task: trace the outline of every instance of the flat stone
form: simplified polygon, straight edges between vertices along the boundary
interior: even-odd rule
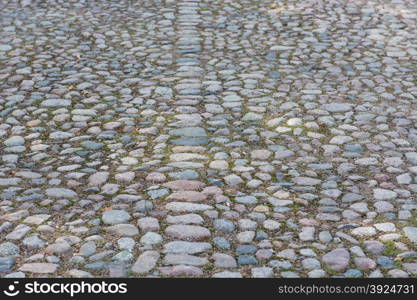
[[[309,270],[321,269],[321,265],[320,261],[314,258],[305,258],[307,259],[303,259],[302,264],[303,268]]]
[[[235,259],[231,256],[226,254],[220,253],[216,253],[212,255],[212,257],[214,261],[214,265],[219,268],[233,268],[237,267],[237,264]]]
[[[106,228],[104,229],[110,233],[115,234],[119,236],[134,236],[139,234],[139,232],[138,228],[133,225],[129,224],[118,224]]]
[[[202,137],[189,137],[191,138],[186,137],[184,138],[179,138],[171,140],[171,143],[176,145],[191,146],[195,146],[204,145],[208,144],[209,141],[208,138]]]
[[[215,245],[218,249],[226,250],[230,249],[230,243],[223,237],[215,237],[213,240],[213,241]]]
[[[46,214],[39,214],[35,215],[29,216],[22,221],[25,223],[35,225],[39,225],[43,223],[48,220],[51,216]]]
[[[159,268],[160,272],[164,275],[172,277],[179,276],[190,276],[194,277],[199,276],[203,276],[203,271],[199,268],[194,266],[180,265],[175,265],[177,266],[167,267],[163,267]]]
[[[65,273],[66,275],[67,276],[73,278],[93,278],[93,275],[91,273],[81,270],[75,269],[71,269]]]
[[[199,181],[189,180],[178,180],[169,182],[163,184],[164,187],[174,190],[179,191],[177,190],[184,191],[197,191],[202,189],[206,185],[205,184]]]
[[[65,198],[70,199],[77,198],[77,193],[72,190],[64,188],[49,188],[45,190],[47,196],[55,198]]]
[[[241,274],[238,272],[223,271],[221,272],[216,273],[211,277],[214,278],[243,278]]]
[[[109,172],[98,172],[89,176],[88,180],[89,184],[89,186],[100,186],[107,182],[108,178],[110,174]]]
[[[417,275],[417,263],[403,263],[402,265],[407,272],[413,275]]]
[[[192,203],[184,202],[170,202],[172,203],[168,203],[165,207],[166,209],[175,212],[191,212],[204,211],[212,209],[213,207],[209,205],[203,204]]]
[[[242,119],[244,121],[258,121],[263,119],[263,116],[260,114],[255,113],[251,112],[250,112],[246,114],[245,114]]]
[[[6,273],[10,272],[10,271],[15,264],[16,262],[14,258],[12,257],[0,257],[0,274],[3,275],[2,273]],[[5,275],[4,278],[7,278],[7,275]]]
[[[12,46],[5,44],[0,44],[0,51],[5,51],[5,52],[10,50],[13,49]]]
[[[324,263],[331,269],[335,271],[343,271],[348,267],[350,259],[350,255],[348,251],[342,248],[337,249],[333,250],[332,251],[326,254],[322,257]]]
[[[167,189],[155,189],[147,192],[147,193],[151,198],[152,199],[156,199],[161,198],[169,194],[169,190]]]
[[[374,207],[375,207],[377,212],[380,213],[390,212],[394,210],[394,206],[389,202],[385,201],[378,201],[374,203]]]
[[[81,146],[87,149],[92,150],[97,150],[101,149],[104,145],[105,144],[97,142],[91,141],[84,141],[80,143]]]
[[[255,150],[251,152],[251,157],[252,159],[261,160],[265,160],[269,158],[272,154],[272,152],[268,150]]]
[[[200,224],[204,223],[204,219],[199,215],[195,214],[184,214],[186,215],[172,216],[167,216],[166,221],[167,223],[172,224]]]
[[[417,244],[417,227],[404,227],[403,229],[406,236],[409,240],[415,244]]]
[[[251,273],[251,277],[254,278],[272,278],[274,277],[274,273],[272,268],[268,267],[255,267],[257,268],[252,268]]]
[[[70,100],[64,99],[48,99],[41,102],[41,106],[48,107],[65,107],[70,106],[72,102]]]
[[[137,223],[139,227],[143,232],[154,231],[159,231],[160,228],[158,219],[151,217],[146,217],[139,219]]]
[[[258,201],[256,197],[252,196],[240,196],[235,198],[236,202],[244,204],[256,204]]]
[[[345,193],[342,198],[342,202],[354,202],[362,200],[364,197],[361,195],[354,193]]]
[[[207,195],[204,194],[200,192],[192,191],[178,191],[180,192],[175,192],[170,195],[166,198],[169,201],[182,201],[199,202],[203,201],[207,199]]]
[[[21,210],[8,214],[4,215],[1,219],[12,222],[17,221],[27,216],[30,213],[26,210]]]
[[[40,249],[44,247],[45,243],[43,240],[38,237],[39,236],[33,235],[35,236],[26,237],[22,242],[23,245],[29,250]]]
[[[191,254],[195,254],[208,251],[212,248],[210,244],[209,243],[201,242],[196,242],[178,241],[174,241],[168,243],[164,245],[164,253],[180,253]]]
[[[183,127],[185,128],[178,129],[174,129],[169,131],[168,134],[172,136],[176,136],[193,137],[206,137],[207,135],[205,129],[200,127]]]
[[[249,255],[240,255],[238,258],[238,264],[243,266],[248,265],[254,265],[258,264],[258,263],[257,259],[253,256]]]
[[[257,247],[254,245],[239,245],[236,249],[236,253],[240,255],[241,254],[255,254],[257,250]]]
[[[344,112],[351,111],[352,109],[352,105],[348,104],[340,103],[330,103],[332,104],[328,104],[322,105],[322,109],[333,113],[338,112]]]
[[[385,223],[380,223],[374,224],[374,226],[378,231],[387,232],[392,232],[396,231],[396,228],[394,224],[392,223],[388,223],[389,222]]]
[[[23,224],[20,224],[16,226],[12,232],[6,235],[6,239],[13,240],[21,240],[27,233],[31,231],[31,227],[28,226]]]
[[[132,267],[132,272],[140,274],[145,274],[152,270],[156,265],[156,264],[160,257],[159,253],[156,251],[146,251],[140,255],[135,263]]]
[[[17,146],[21,146],[25,144],[25,141],[23,137],[19,136],[13,136],[7,139],[3,142],[5,146],[10,147]]]
[[[0,186],[13,186],[18,185],[20,184],[22,180],[19,178],[0,178]]]
[[[163,261],[165,265],[183,265],[202,266],[206,265],[209,263],[208,259],[187,254],[167,254],[164,259]]]
[[[89,241],[81,246],[79,252],[80,253],[84,256],[87,257],[93,255],[96,251],[96,243],[93,241]]]
[[[62,255],[66,254],[72,250],[71,246],[69,243],[65,242],[59,242],[50,245],[45,249],[45,253],[49,254],[58,255]]]
[[[19,255],[20,251],[19,247],[13,243],[9,242],[4,242],[0,244],[0,257],[15,256]]]
[[[162,236],[160,234],[153,232],[148,232],[140,239],[140,243],[144,244],[145,245],[153,245],[161,243],[163,240]]]
[[[50,263],[27,263],[22,265],[19,269],[19,271],[32,273],[41,274],[48,274],[55,273],[57,270],[59,266],[58,264]]]
[[[304,227],[303,228],[300,234],[299,235],[300,240],[305,241],[310,241],[314,240],[315,227]]]
[[[190,225],[170,225],[165,229],[165,233],[169,236],[176,238],[188,240],[201,240],[210,237],[211,235],[210,231],[206,228],[200,226]]]
[[[109,225],[113,225],[125,223],[131,219],[131,217],[126,211],[120,210],[108,210],[103,213],[102,220],[104,223],[105,224]]]
[[[374,227],[359,227],[352,230],[352,234],[358,236],[372,236],[376,234],[376,231]]]
[[[364,257],[356,257],[354,260],[355,264],[360,270],[364,271],[368,271],[373,269],[376,267],[376,263],[372,259]]]
[[[292,180],[294,180],[295,184],[299,185],[303,185],[308,186],[317,185],[321,183],[321,181],[322,180],[313,178],[307,177],[296,177]]]
[[[224,177],[224,179],[227,185],[232,186],[232,187],[237,186],[243,183],[245,183],[244,182],[241,177],[237,176],[239,175],[232,174]]]
[[[380,201],[389,200],[393,200],[397,198],[397,193],[393,191],[385,189],[381,189],[379,188],[373,190],[374,198],[376,200]]]
[[[229,220],[225,219],[215,219],[213,223],[214,229],[219,232],[228,233],[230,233],[234,231],[235,229],[234,223]]]
[[[227,170],[229,167],[229,163],[225,160],[216,160],[211,162],[210,161],[209,168],[210,168],[218,170]]]
[[[152,202],[146,200],[142,200],[135,203],[135,205],[134,210],[138,212],[143,212],[141,213],[147,212],[153,210],[153,206]]]
[[[63,140],[68,139],[74,136],[74,134],[68,132],[58,131],[54,131],[56,132],[52,132],[49,136],[49,139],[54,140]]]

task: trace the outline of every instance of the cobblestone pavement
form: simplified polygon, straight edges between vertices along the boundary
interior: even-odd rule
[[[43,0],[0,0],[0,277],[353,277],[415,277],[417,273],[417,83],[417,0],[305,0],[301,1],[243,0]]]

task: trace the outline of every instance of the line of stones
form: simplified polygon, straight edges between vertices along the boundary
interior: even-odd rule
[[[178,2],[177,11],[176,30],[178,38],[175,43],[175,51],[176,75],[180,78],[175,87],[175,105],[176,119],[167,125],[176,128],[169,131],[170,137],[170,142],[176,149],[176,153],[170,156],[170,165],[182,170],[173,174],[173,179],[183,179],[188,180],[197,179],[201,176],[195,169],[204,169],[204,164],[199,162],[206,160],[204,156],[192,152],[199,152],[206,149],[200,147],[208,143],[207,133],[201,124],[203,121],[201,116],[202,102],[203,98],[201,88],[201,83],[203,75],[203,70],[199,56],[201,50],[201,39],[198,27],[202,20],[199,12],[199,2],[192,0]],[[189,161],[197,159],[197,163]]]

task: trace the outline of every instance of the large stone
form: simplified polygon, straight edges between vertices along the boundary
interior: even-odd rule
[[[351,104],[341,103],[329,103],[331,104],[326,104],[322,106],[322,109],[333,113],[338,112],[346,112],[352,110],[352,106]]]
[[[164,259],[164,265],[183,265],[202,266],[208,264],[209,262],[207,258],[205,258],[194,256],[187,254],[167,254]]]
[[[66,198],[68,199],[77,198],[77,193],[72,190],[64,188],[47,188],[46,191],[47,196],[55,198]]]
[[[348,267],[350,259],[350,255],[348,251],[346,249],[340,248],[332,251],[328,253],[323,256],[323,262],[331,269],[335,271],[339,271],[339,272],[343,271]]]
[[[415,244],[417,244],[417,227],[404,227],[403,229],[406,236],[409,240]]]
[[[0,257],[15,256],[19,255],[20,251],[18,246],[13,243],[9,242],[5,242],[0,244]]]
[[[88,181],[89,182],[89,186],[99,186],[103,184],[107,181],[110,174],[109,172],[98,172],[89,176]]]
[[[108,210],[110,211],[105,211],[102,217],[103,222],[108,225],[112,225],[121,224],[125,223],[131,219],[131,217],[126,211],[120,210]]]
[[[164,253],[178,253],[195,254],[207,251],[211,249],[212,248],[210,244],[209,243],[201,242],[196,242],[178,241],[174,241],[168,243],[164,245]]]
[[[188,240],[201,240],[210,237],[210,231],[206,228],[200,226],[190,225],[171,225],[166,228],[165,233],[169,236],[176,238]]]
[[[366,227],[359,227],[352,230],[352,234],[356,236],[372,236],[376,234],[376,229],[373,227],[367,226],[369,227],[364,226]]]
[[[377,188],[373,190],[374,198],[376,200],[380,201],[389,200],[393,200],[397,197],[397,193],[395,192],[390,190]]]
[[[142,232],[155,231],[159,231],[160,228],[158,219],[151,217],[145,217],[140,219],[139,219],[137,223]]]
[[[23,137],[19,136],[12,136],[4,141],[4,145],[10,147],[17,146],[21,146],[25,144],[25,141]]]
[[[106,228],[104,229],[110,233],[115,234],[119,236],[134,236],[139,234],[139,232],[138,228],[133,225],[129,224],[118,224]]]
[[[148,232],[140,239],[140,243],[144,244],[145,245],[153,245],[161,243],[163,240],[162,236],[160,234],[153,232]]]
[[[132,272],[140,274],[145,274],[152,270],[156,265],[157,261],[158,261],[160,256],[158,252],[156,251],[146,251],[140,255],[135,263],[132,267]]]
[[[193,137],[203,137],[207,136],[206,132],[205,132],[204,128],[198,127],[185,127],[183,128],[170,130],[169,133],[169,135],[174,136]]]
[[[194,266],[180,265],[175,265],[177,266],[167,267],[163,267],[159,268],[160,271],[163,275],[171,277],[186,276],[194,277],[199,276],[203,276],[203,271],[199,268]]]
[[[50,263],[29,263],[22,265],[19,269],[19,271],[32,273],[43,274],[48,274],[55,273],[57,270],[59,266],[58,264]]]
[[[69,253],[71,250],[72,249],[70,244],[66,242],[59,242],[50,245],[45,249],[45,253],[49,254],[58,255],[63,255]]]
[[[165,207],[166,209],[175,212],[192,212],[209,210],[213,208],[212,206],[204,204],[200,204],[184,202],[170,202],[172,203],[168,203]]]
[[[321,183],[321,181],[322,180],[308,177],[295,177],[294,180],[295,184],[300,185],[304,185],[308,186],[317,185]]]
[[[206,200],[207,196],[204,194],[200,192],[194,191],[179,191],[173,193],[166,198],[167,201],[181,201],[200,202]]]
[[[203,182],[192,180],[177,180],[175,181],[171,181],[163,184],[164,187],[174,190],[187,191],[193,191],[200,190],[205,186]]]
[[[66,99],[46,99],[48,100],[44,100],[41,104],[41,106],[48,107],[64,107],[69,106],[71,105],[71,101]]]
[[[234,231],[235,227],[235,226],[232,221],[225,219],[216,219],[213,223],[214,228],[216,231],[226,233],[230,233]]]

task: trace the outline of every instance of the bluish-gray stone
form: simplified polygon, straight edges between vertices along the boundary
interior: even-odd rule
[[[171,140],[171,143],[176,145],[191,146],[205,145],[208,144],[208,139],[206,138],[203,137],[199,138],[179,138]]]
[[[97,150],[101,149],[104,145],[105,144],[97,142],[91,141],[84,141],[80,143],[81,146],[88,149],[93,150]]]
[[[344,274],[345,277],[350,278],[355,278],[362,277],[363,275],[363,274],[360,270],[354,269],[348,269]]]
[[[154,189],[156,190],[151,190],[146,193],[153,199],[157,199],[162,197],[168,194],[169,192],[169,190],[167,189]]]
[[[223,237],[215,237],[213,240],[213,241],[218,249],[226,250],[230,249],[230,243]]]
[[[253,256],[247,255],[240,255],[238,258],[238,264],[241,265],[256,265],[258,263],[257,259]]]
[[[257,251],[257,247],[254,245],[241,245],[237,247],[236,252],[238,254],[253,254]]]
[[[225,219],[216,219],[213,223],[213,225],[216,231],[220,232],[229,233],[233,232],[235,230],[235,226],[232,221]]]
[[[174,129],[169,131],[169,135],[173,136],[192,137],[206,137],[207,135],[205,129],[204,129],[200,127],[184,127],[186,128]]]

